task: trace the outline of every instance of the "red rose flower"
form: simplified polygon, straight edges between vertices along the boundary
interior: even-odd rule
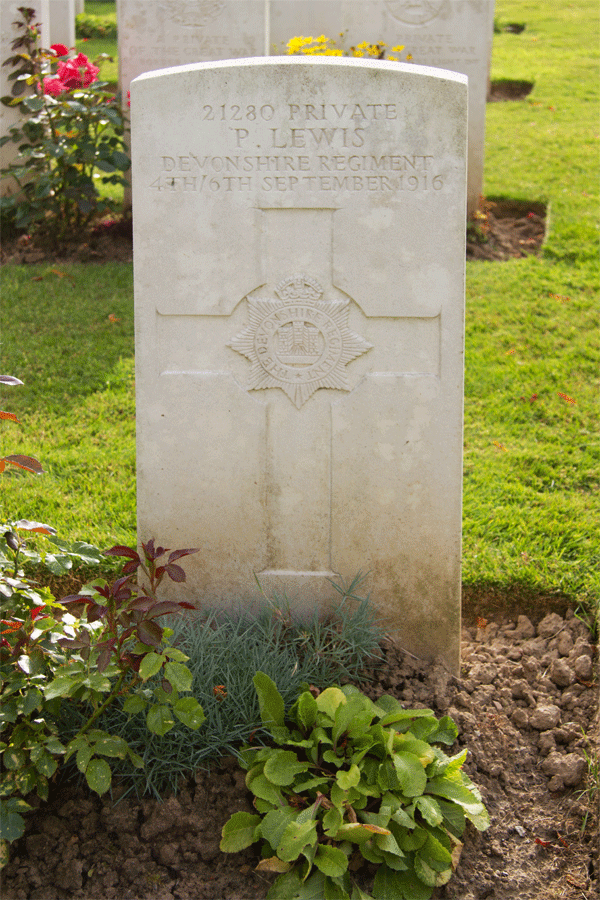
[[[53,44],[50,48],[56,55],[58,57],[68,56],[70,50],[63,44]]]
[[[65,84],[58,78],[45,77],[43,80],[43,90],[44,94],[49,94],[53,96],[58,96],[62,93],[68,90]]]
[[[81,53],[75,58],[59,63],[57,75],[64,86],[68,89],[74,89],[88,86],[96,80],[99,72],[99,68],[93,65],[84,54]]]

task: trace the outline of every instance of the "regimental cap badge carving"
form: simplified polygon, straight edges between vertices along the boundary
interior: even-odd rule
[[[298,409],[321,387],[349,391],[350,387],[345,367],[349,362],[371,349],[372,345],[348,328],[349,301],[322,300],[323,289],[315,279],[304,275],[294,275],[276,284],[275,292],[279,299],[248,299],[248,312],[249,324],[227,344],[252,362],[248,390],[278,387],[285,391]]]
[[[225,0],[167,0],[163,0],[162,6],[172,21],[181,26],[194,27],[203,27],[220,16],[225,6]]]

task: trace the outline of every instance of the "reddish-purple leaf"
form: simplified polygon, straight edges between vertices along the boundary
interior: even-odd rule
[[[23,382],[17,378],[13,376],[4,375],[0,375],[0,383],[8,385],[23,385]]]
[[[199,552],[199,548],[192,549],[186,549],[178,550],[174,551],[169,555],[168,562],[171,563],[175,562],[176,560],[188,555]]]
[[[162,682],[162,687],[166,694],[171,694],[173,690],[173,688],[170,682],[165,678]]]
[[[127,575],[119,578],[111,585],[110,594],[115,600],[122,602],[127,600],[132,596],[131,581],[131,576]]]
[[[17,467],[36,474],[40,474],[44,471],[38,460],[32,457],[21,455],[8,455],[10,456],[3,457],[1,461],[5,463],[9,463]]]
[[[141,642],[150,646],[159,647],[162,639],[163,630],[155,621],[144,619],[137,628],[138,636]]]
[[[154,605],[148,614],[148,618],[154,618],[166,614],[179,612],[180,606],[177,602],[169,601],[161,601]]]
[[[15,527],[19,529],[44,534],[55,535],[57,532],[55,528],[47,524],[38,522],[21,519],[15,523]]]
[[[67,595],[66,597],[62,598],[60,602],[64,605],[69,605],[75,603],[90,604],[90,606],[93,602],[89,596],[78,594],[73,595]]]
[[[128,557],[133,560],[140,561],[139,554],[132,548],[122,545],[115,545],[107,550],[103,551],[103,555],[114,556],[121,556]]]
[[[185,572],[181,566],[174,564],[170,564],[166,566],[166,571],[172,581],[179,583],[185,582],[186,578]]]
[[[178,604],[181,608],[186,609],[194,610],[198,608],[195,605],[190,603],[186,601],[180,601]]]
[[[104,618],[108,610],[107,606],[100,605],[96,603],[92,603],[88,609],[87,616],[88,623],[92,623],[101,619]]]
[[[104,672],[110,662],[111,656],[111,651],[107,649],[108,650],[104,650],[99,654],[97,662],[97,669],[99,673]]]
[[[135,573],[140,564],[139,562],[131,560],[125,563],[122,569],[122,573],[129,575]]]
[[[146,595],[143,595],[136,598],[129,604],[128,608],[131,610],[136,610],[146,611],[156,602],[153,598]]]

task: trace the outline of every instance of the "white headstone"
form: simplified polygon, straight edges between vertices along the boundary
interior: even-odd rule
[[[287,57],[203,64],[144,75],[132,84],[132,125],[136,334],[138,535],[172,548],[201,547],[186,563],[187,585],[176,587],[197,603],[222,605],[251,599],[257,592],[255,576],[267,594],[286,597],[296,612],[324,606],[335,593],[329,580],[369,571],[366,586],[387,627],[420,657],[442,656],[455,671],[459,660],[465,202],[467,78],[422,67],[361,60]]]
[[[339,40],[342,32],[346,49],[363,41],[375,42],[384,41],[390,47],[403,45],[415,64],[435,67],[466,74],[469,79],[468,215],[476,210],[482,192],[486,103],[488,91],[493,31],[494,0],[427,0],[420,2],[400,0],[288,0],[272,0],[270,7],[270,30],[271,52],[283,52],[283,44],[296,35],[324,35]]]
[[[263,55],[265,51],[265,0],[117,0],[120,80],[121,91],[125,97],[132,79],[143,73],[167,67],[202,61]]]
[[[66,45],[69,49],[75,46],[75,25],[76,7],[75,0],[49,0],[49,11],[50,15],[49,28],[49,44],[60,43]]]
[[[22,21],[22,17],[18,11],[19,7],[24,5],[35,10],[34,22],[41,22],[41,46],[45,47],[49,45],[48,25],[49,17],[49,0],[32,0],[26,4],[17,0],[0,0],[0,97],[11,95],[14,82],[7,79],[11,72],[11,68],[3,65],[6,59],[15,55],[15,51],[10,48],[14,39],[22,33],[16,23]],[[0,103],[0,136],[8,135],[10,128],[18,123],[20,118],[18,109],[7,107]],[[17,144],[10,142],[0,148],[0,168],[8,167],[17,155]],[[0,181],[0,195],[11,194],[18,190],[16,183],[11,179],[6,178]]]

